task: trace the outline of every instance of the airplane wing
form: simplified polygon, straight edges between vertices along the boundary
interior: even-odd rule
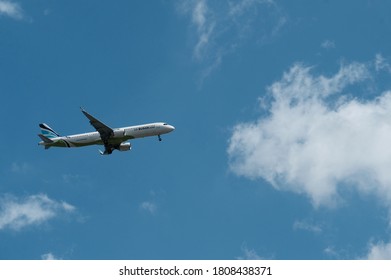
[[[91,115],[82,108],[81,107],[82,112],[89,120],[91,125],[98,131],[103,142],[105,146],[106,150],[110,150],[110,152],[112,147],[111,147],[108,142],[109,138],[113,136],[115,134],[114,133],[113,129],[106,125],[102,122],[97,119]]]

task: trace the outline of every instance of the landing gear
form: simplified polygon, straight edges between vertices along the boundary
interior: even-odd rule
[[[162,139],[160,135],[158,135],[158,140],[161,141],[162,141]]]

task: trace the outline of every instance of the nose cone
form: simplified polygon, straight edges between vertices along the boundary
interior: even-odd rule
[[[175,130],[175,127],[166,123],[162,123],[162,124],[159,129],[160,131],[160,133],[169,133]]]
[[[168,131],[171,132],[175,130],[175,127],[171,125],[169,125],[166,127],[170,130]]]

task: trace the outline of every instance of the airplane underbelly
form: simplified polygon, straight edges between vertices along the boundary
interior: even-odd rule
[[[157,128],[142,129],[138,128],[134,128],[125,131],[125,136],[131,138],[141,138],[156,135],[155,131],[156,129]]]
[[[97,144],[101,144],[102,142],[100,137],[98,134],[96,134],[91,135],[82,135],[74,137],[68,137],[66,140],[66,141],[69,145],[69,147],[79,147]]]

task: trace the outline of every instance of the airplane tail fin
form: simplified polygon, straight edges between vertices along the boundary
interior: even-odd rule
[[[48,139],[59,137],[60,135],[57,133],[46,124],[44,123],[39,124],[39,126],[41,129],[42,136],[43,136]],[[48,141],[43,140],[46,142]]]

